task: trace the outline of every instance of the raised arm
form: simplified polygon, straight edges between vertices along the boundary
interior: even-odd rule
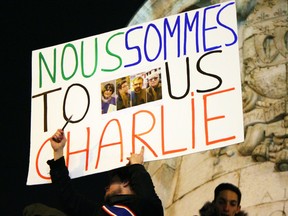
[[[132,188],[137,195],[143,199],[146,204],[147,208],[152,208],[155,214],[160,216],[163,215],[163,210],[162,203],[155,190],[150,174],[148,173],[143,165],[144,161],[144,147],[142,147],[140,152],[139,154],[135,153],[132,153],[127,159],[129,160],[128,164],[131,175],[130,184]]]
[[[60,197],[65,207],[65,211],[72,215],[82,215],[89,216],[96,215],[95,210],[102,204],[92,202],[76,192],[73,187],[71,180],[69,176],[69,172],[66,166],[63,151],[67,141],[63,130],[59,128],[50,139],[51,146],[53,150],[54,158],[47,161],[47,162],[50,167],[50,174],[52,182],[58,193],[59,194],[56,195]]]

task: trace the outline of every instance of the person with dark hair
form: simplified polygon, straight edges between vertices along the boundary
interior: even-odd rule
[[[102,88],[101,92],[101,96],[102,114],[103,114],[117,110],[116,109],[116,100],[114,96],[113,96],[115,89],[114,84],[110,83],[106,83]]]
[[[66,143],[66,138],[63,130],[58,129],[54,135],[50,139],[51,144],[54,154],[54,159],[50,160],[47,162],[50,167],[50,172],[52,183],[60,193],[63,201],[65,204],[66,213],[70,215],[97,216],[111,215],[136,216],[163,216],[164,214],[161,200],[156,193],[154,187],[151,177],[143,165],[144,161],[144,147],[142,147],[140,153],[131,153],[126,166],[112,170],[110,174],[110,180],[106,189],[104,203],[98,203],[90,202],[81,196],[77,194],[72,186],[71,180],[69,176],[69,172],[65,164],[63,153],[63,149]]]
[[[117,85],[117,110],[125,109],[126,108],[131,107],[131,96],[129,92],[129,84],[127,80],[126,79],[122,79]]]
[[[203,205],[199,211],[200,215],[201,216],[245,216],[249,215],[245,212],[241,210],[241,204],[240,206],[242,195],[240,189],[236,186],[230,183],[221,183],[215,188],[214,193],[214,198],[213,202],[207,202]]]

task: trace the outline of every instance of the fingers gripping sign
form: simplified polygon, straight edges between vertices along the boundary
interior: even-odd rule
[[[68,123],[70,122],[73,115],[71,115],[62,128],[63,129],[58,129],[55,133],[50,139],[51,147],[53,148],[54,152],[54,160],[56,160],[63,156],[63,150],[66,144],[67,139],[66,138],[64,132],[64,130]]]
[[[53,148],[54,152],[54,160],[56,160],[63,156],[63,150],[65,146],[67,140],[63,130],[62,129],[58,129],[55,133],[50,139],[51,147]]]
[[[139,154],[135,153],[130,153],[130,157],[127,157],[127,161],[128,159],[129,161],[127,165],[138,164],[144,164],[144,146],[142,146]]]

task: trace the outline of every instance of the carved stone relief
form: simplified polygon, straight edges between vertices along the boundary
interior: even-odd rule
[[[275,169],[278,171],[288,171],[288,144],[287,87],[287,73],[288,53],[287,44],[288,38],[287,5],[287,1],[257,1],[253,11],[249,14],[243,27],[243,40],[242,44],[243,68],[243,105],[245,133],[245,141],[238,146],[239,153],[246,156],[249,155],[257,162],[267,161],[275,162]]]

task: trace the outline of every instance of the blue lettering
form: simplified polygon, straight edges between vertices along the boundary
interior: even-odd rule
[[[149,24],[146,31],[144,41],[144,53],[147,60],[151,62],[158,58],[158,57],[160,54],[162,46],[161,34],[159,30],[158,30],[156,25],[154,24]],[[159,41],[158,52],[156,56],[155,57],[151,59],[152,58],[149,58],[147,50],[151,44],[151,43],[147,43],[147,39],[149,35],[149,32],[150,28],[156,29],[154,30],[156,31]],[[156,46],[156,42],[153,38],[152,42],[153,40],[153,47]],[[148,44],[148,46],[146,45]]]
[[[168,59],[167,58],[167,30],[169,34],[172,38],[177,29],[177,57],[181,56],[180,55],[180,16],[178,16],[175,23],[173,30],[171,30],[169,23],[167,18],[164,19],[164,60]]]
[[[187,51],[186,52],[187,46],[187,27],[191,32],[195,23],[196,26],[195,35],[196,51],[198,54],[199,50],[199,41],[198,36],[199,20],[199,11],[197,11],[194,15],[193,19],[191,24],[190,25],[188,13],[185,13],[185,24],[184,33],[183,50],[183,54],[186,55]]]
[[[127,50],[135,50],[137,52],[138,56],[138,60],[136,62],[129,64],[124,65],[124,67],[130,67],[136,65],[140,63],[142,59],[141,52],[141,50],[139,46],[134,46],[130,47],[128,43],[129,41],[129,37],[128,39],[129,34],[135,30],[144,28],[141,26],[137,26],[139,27],[132,28],[127,31],[125,35],[125,46]]]
[[[233,29],[228,26],[223,24],[220,20],[219,18],[222,11],[228,6],[235,4],[235,2],[230,2],[232,3],[229,3],[219,10],[218,14],[217,15],[217,21],[219,24],[221,26],[229,30],[233,35],[234,39],[235,40],[230,43],[225,43],[226,46],[231,46],[237,42],[237,35]]]
[[[210,51],[217,49],[221,47],[221,45],[208,48],[206,46],[206,31],[213,30],[213,29],[217,29],[217,26],[213,26],[209,28],[207,27],[206,29],[206,19],[207,11],[214,8],[221,6],[219,5],[213,5],[213,6],[205,8],[204,10],[203,25],[202,33],[203,39],[203,48],[205,52]]]

